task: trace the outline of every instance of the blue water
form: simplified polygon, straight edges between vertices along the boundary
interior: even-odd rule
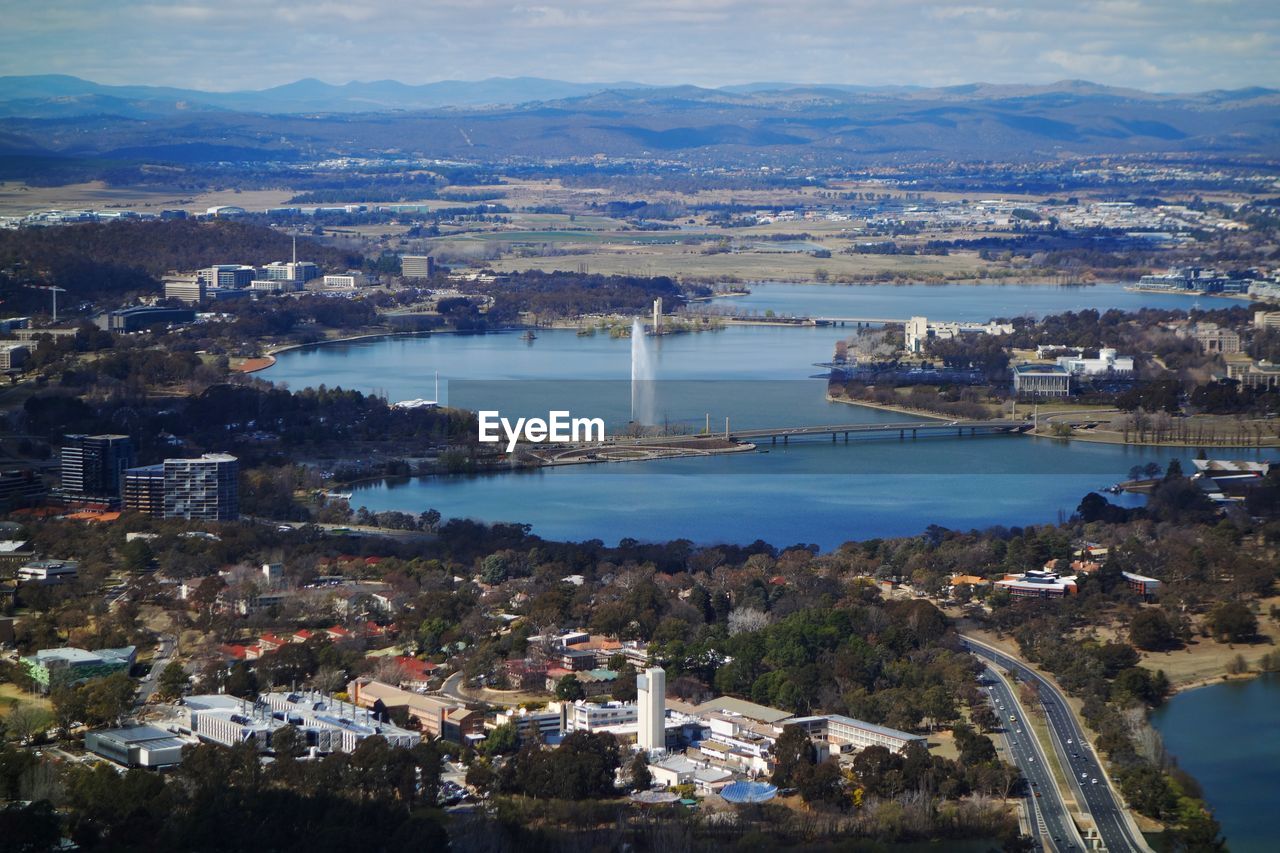
[[[1050,314],[1089,309],[1104,311],[1113,308],[1132,311],[1145,307],[1186,310],[1197,304],[1204,309],[1226,307],[1241,304],[1225,298],[1126,291],[1121,284],[1073,285],[886,285],[836,285],[767,283],[750,285],[751,295],[713,299],[708,305],[762,315],[771,310],[778,316],[865,317],[904,320],[915,314],[946,321],[985,321],[994,317],[1042,317]]]
[[[1275,808],[1280,790],[1280,676],[1271,673],[1246,682],[1225,682],[1178,694],[1152,714],[1152,722],[1163,737],[1166,748],[1201,783],[1207,800],[1221,824],[1228,847],[1233,853],[1268,853],[1277,849],[1280,828]]]
[[[1123,479],[1133,465],[1179,457],[1185,462],[1193,452],[1011,437],[833,442],[826,438],[761,447],[765,452],[650,462],[567,467],[476,477],[436,478],[364,487],[356,493],[355,505],[418,512],[433,506],[446,516],[530,523],[541,536],[570,539],[690,539],[700,543],[763,539],[777,544],[814,543],[827,550],[851,539],[915,534],[931,523],[956,528],[1052,523],[1073,512],[1083,494]],[[563,407],[577,416],[602,417],[614,431],[630,420],[630,341],[602,334],[581,338],[571,331],[542,331],[529,343],[514,333],[378,339],[285,352],[263,377],[295,388],[323,384],[380,392],[393,401],[434,395],[434,373],[440,372],[442,401],[469,409],[497,408],[506,416],[539,415]],[[819,367],[850,329],[733,326],[724,330],[651,339],[658,382],[655,393],[660,422],[689,430],[723,430],[725,417],[737,428],[808,424],[884,423],[916,420],[910,416],[826,401]],[[957,319],[984,319],[994,314],[1028,310],[1032,299],[1041,310],[1173,303],[1187,307],[1193,298],[1127,292],[1116,286],[1062,288],[1042,286],[850,286],[759,285],[750,299],[803,313],[803,300],[822,298],[821,311],[845,316],[859,311],[884,316],[921,311]]]

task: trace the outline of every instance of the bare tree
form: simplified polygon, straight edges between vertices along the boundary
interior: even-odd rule
[[[750,633],[762,630],[768,626],[769,618],[767,614],[756,609],[741,607],[731,611],[728,616],[728,628],[730,637],[741,633]]]

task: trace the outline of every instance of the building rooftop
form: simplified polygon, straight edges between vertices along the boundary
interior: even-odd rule
[[[717,711],[740,715],[759,722],[774,723],[792,716],[789,712],[761,705],[744,700],[726,696],[721,696],[699,705],[695,710],[696,714],[703,715]]]

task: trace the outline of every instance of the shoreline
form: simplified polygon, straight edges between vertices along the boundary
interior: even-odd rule
[[[1030,437],[1063,441],[1072,441],[1077,440],[1088,443],[1135,447],[1202,448],[1218,448],[1238,450],[1243,449],[1260,451],[1280,448],[1280,437],[1272,437],[1261,443],[1233,441],[1195,442],[1171,441],[1126,441],[1120,438],[1114,440],[1100,435],[1076,432],[1066,436],[1057,436],[1047,433],[1030,431],[1023,434]]]
[[[840,403],[868,408],[920,417],[932,420],[950,421],[956,418],[931,412],[916,410],[901,406],[895,406],[868,401],[854,400],[841,397],[836,397],[827,392],[826,399],[830,402]]]

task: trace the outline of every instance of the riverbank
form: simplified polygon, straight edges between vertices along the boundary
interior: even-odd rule
[[[417,337],[440,333],[441,330],[424,330],[422,331],[395,331],[373,332],[327,339],[309,342],[285,344],[268,348],[266,356],[272,359],[273,365],[277,355],[290,351],[331,344],[347,343],[365,340],[400,337]]]
[[[916,418],[926,418],[930,420],[956,420],[955,415],[941,415],[934,411],[925,411],[921,409],[912,409],[908,406],[891,406],[886,403],[873,402],[869,400],[852,400],[848,397],[837,397],[827,393],[827,402],[839,402],[851,406],[860,406],[864,409],[875,409],[896,412],[900,415],[910,415]]]
[[[1280,447],[1280,433],[1261,437],[1257,432],[1250,435],[1239,434],[1232,436],[1200,436],[1194,439],[1170,441],[1163,440],[1159,441],[1127,439],[1122,433],[1109,430],[1087,429],[1074,429],[1067,435],[1058,435],[1051,432],[1052,426],[1047,429],[1042,426],[1036,430],[1026,433],[1034,437],[1140,447],[1195,448],[1227,447],[1234,448],[1245,447],[1259,449]],[[1277,431],[1276,421],[1253,422],[1263,424]]]
[[[1260,662],[1264,656],[1280,648],[1280,623],[1269,617],[1271,607],[1280,605],[1280,596],[1258,599],[1258,640],[1253,643],[1219,643],[1209,638],[1197,637],[1182,649],[1156,652],[1142,652],[1139,665],[1147,669],[1164,671],[1174,694],[1228,681],[1248,680],[1261,674]],[[1229,666],[1238,656],[1244,660],[1247,669],[1239,673],[1228,673]]]

